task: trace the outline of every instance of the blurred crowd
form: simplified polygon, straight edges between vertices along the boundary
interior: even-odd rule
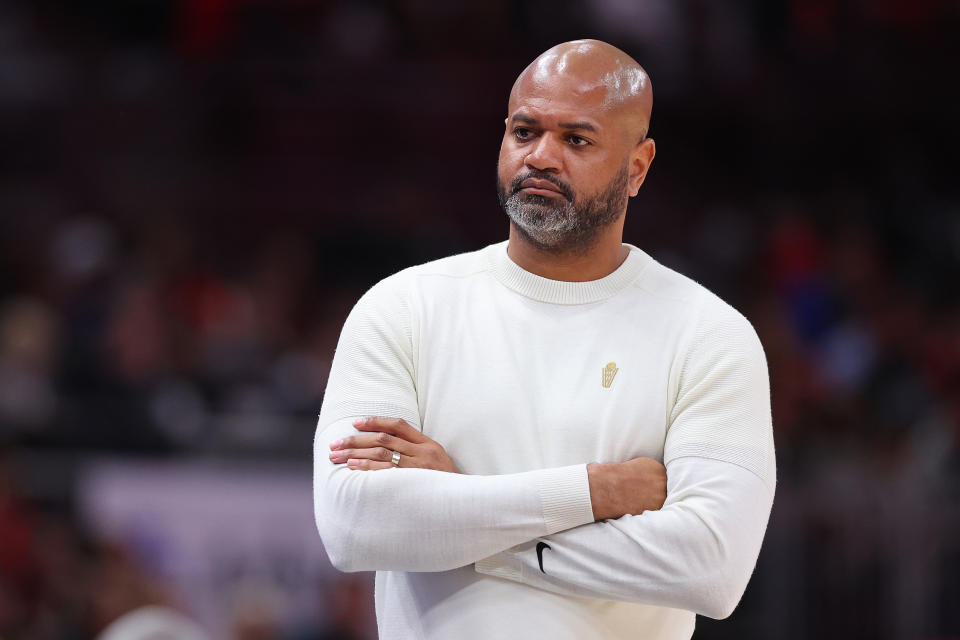
[[[115,542],[93,539],[74,515],[71,469],[24,463],[96,455],[215,456],[305,461],[342,319],[365,288],[399,268],[500,240],[507,232],[492,186],[508,87],[527,61],[555,42],[586,35],[605,38],[633,54],[651,73],[656,94],[652,132],[659,149],[649,180],[629,211],[625,239],[718,292],[752,320],[768,354],[779,465],[778,496],[757,573],[737,614],[715,626],[703,620],[698,637],[944,638],[960,636],[960,212],[960,197],[949,152],[959,143],[952,72],[960,10],[936,0],[721,2],[655,2],[502,0],[491,2],[250,0],[58,3],[44,0],[0,4],[0,375],[0,638],[89,639],[122,614],[149,603],[190,609]],[[328,615],[302,638],[367,638],[372,611],[368,582],[346,579],[325,589]],[[234,627],[236,638],[281,638],[281,626]]]

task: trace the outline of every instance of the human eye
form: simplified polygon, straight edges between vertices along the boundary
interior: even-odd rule
[[[517,127],[513,130],[513,134],[516,139],[521,142],[529,140],[533,137],[533,132],[529,128],[523,127]]]
[[[572,134],[567,139],[569,144],[575,147],[584,147],[589,145],[590,141],[583,137],[578,135]]]

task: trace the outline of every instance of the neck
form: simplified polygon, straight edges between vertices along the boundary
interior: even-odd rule
[[[552,280],[572,282],[581,282],[597,280],[610,274],[620,266],[629,254],[629,249],[622,244],[622,225],[612,225],[608,232],[601,233],[589,247],[577,251],[555,252],[540,248],[532,244],[511,223],[507,254],[513,262],[528,272]]]

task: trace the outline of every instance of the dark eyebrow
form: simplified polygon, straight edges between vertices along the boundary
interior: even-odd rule
[[[596,127],[588,122],[582,121],[577,122],[564,122],[558,123],[560,128],[571,130],[581,130],[594,132],[598,131]],[[513,114],[512,120],[535,126],[539,124],[539,119],[523,114]]]
[[[524,123],[533,125],[537,125],[539,122],[536,118],[522,114],[515,114],[512,116],[512,120],[519,121]]]
[[[575,130],[583,130],[592,132],[596,132],[596,127],[587,122],[570,122],[566,123],[559,123],[560,128]]]

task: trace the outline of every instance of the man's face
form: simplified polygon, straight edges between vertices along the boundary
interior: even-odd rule
[[[536,246],[544,250],[565,251],[588,247],[599,232],[613,223],[624,213],[628,197],[628,175],[629,149],[615,113],[607,104],[607,90],[603,87],[577,85],[576,81],[557,77],[544,79],[523,78],[512,93],[498,164],[498,193],[502,207],[521,233]]]

